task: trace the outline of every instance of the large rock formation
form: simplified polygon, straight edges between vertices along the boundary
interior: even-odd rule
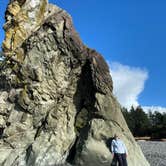
[[[100,54],[95,51],[88,48],[83,44],[73,27],[71,18],[66,12],[59,8],[50,4],[45,0],[11,0],[6,11],[6,23],[4,27],[6,35],[3,45],[3,50],[6,57],[4,61],[0,66],[1,69],[0,76],[0,166],[44,166],[67,165],[86,166],[109,166],[112,160],[112,156],[108,146],[108,140],[116,133],[120,134],[126,145],[129,151],[128,160],[129,166],[147,166],[149,165],[130,132],[122,115],[120,105],[112,94],[113,85],[108,66]]]

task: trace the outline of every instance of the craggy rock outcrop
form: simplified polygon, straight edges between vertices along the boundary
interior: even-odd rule
[[[88,48],[82,43],[78,35],[73,27],[71,18],[66,12],[59,8],[50,4],[45,0],[11,0],[6,11],[6,23],[4,27],[6,33],[6,37],[3,44],[3,50],[6,58],[0,66],[1,69],[0,76],[0,166],[53,166],[57,165],[96,166],[109,166],[112,159],[111,153],[108,147],[108,140],[116,133],[120,134],[126,145],[129,152],[128,161],[130,166],[147,166],[149,165],[135,141],[128,128],[121,112],[121,108],[119,104],[112,94],[113,85],[108,66],[102,56],[95,51]]]

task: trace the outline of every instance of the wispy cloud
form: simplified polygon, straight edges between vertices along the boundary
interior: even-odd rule
[[[115,62],[110,64],[110,71],[113,81],[114,89],[113,91],[118,100],[121,104],[123,106],[127,108],[130,108],[133,104],[133,106],[137,106],[139,105],[138,100],[139,94],[143,91],[145,83],[148,78],[148,74],[147,70],[140,68],[136,67],[132,67],[125,65],[120,64],[120,63]]]

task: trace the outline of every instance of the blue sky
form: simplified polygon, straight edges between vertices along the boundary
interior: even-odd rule
[[[165,99],[166,97],[166,79],[165,75],[166,67],[166,45],[166,9],[165,11],[166,4],[166,0],[104,0],[86,0],[82,1],[56,0],[50,0],[51,3],[55,3],[70,13],[73,19],[76,28],[85,44],[101,53],[110,64],[110,68],[114,63],[119,65],[112,69],[115,75],[120,65],[121,68],[132,72],[131,78],[132,77],[134,81],[142,77],[136,77],[138,73],[144,73],[138,94],[138,90],[135,99],[139,104],[147,106],[159,106],[166,107]],[[0,7],[1,14],[0,19],[0,26],[2,27],[4,11],[6,6],[7,1],[2,1]],[[126,87],[129,88],[135,84],[139,84],[139,80],[132,83],[130,81]],[[2,28],[0,28],[0,44],[4,37]]]

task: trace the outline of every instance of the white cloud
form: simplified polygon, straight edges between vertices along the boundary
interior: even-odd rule
[[[149,111],[150,110],[153,114],[156,110],[157,111],[161,113],[166,113],[166,108],[158,106],[144,106],[142,107],[145,112],[148,113]]]
[[[113,91],[118,100],[121,104],[123,106],[127,108],[130,108],[133,104],[133,106],[137,106],[139,105],[138,100],[139,94],[143,91],[145,83],[148,78],[148,74],[147,70],[136,67],[132,67],[125,65],[120,64],[120,63],[115,62],[110,64],[110,71],[113,81],[114,90]]]
[[[136,107],[137,106],[139,105],[138,100],[139,96],[144,89],[145,83],[148,78],[148,74],[147,70],[139,68],[140,67],[133,67],[121,64],[117,62],[112,62],[114,63],[109,64],[110,68],[110,72],[113,80],[113,85],[114,87],[113,92],[116,97],[121,104],[123,106],[129,109],[130,109],[132,105]],[[166,108],[158,106],[142,106],[143,110],[148,113],[149,109],[150,110],[153,112],[157,111],[161,113],[166,113]]]

